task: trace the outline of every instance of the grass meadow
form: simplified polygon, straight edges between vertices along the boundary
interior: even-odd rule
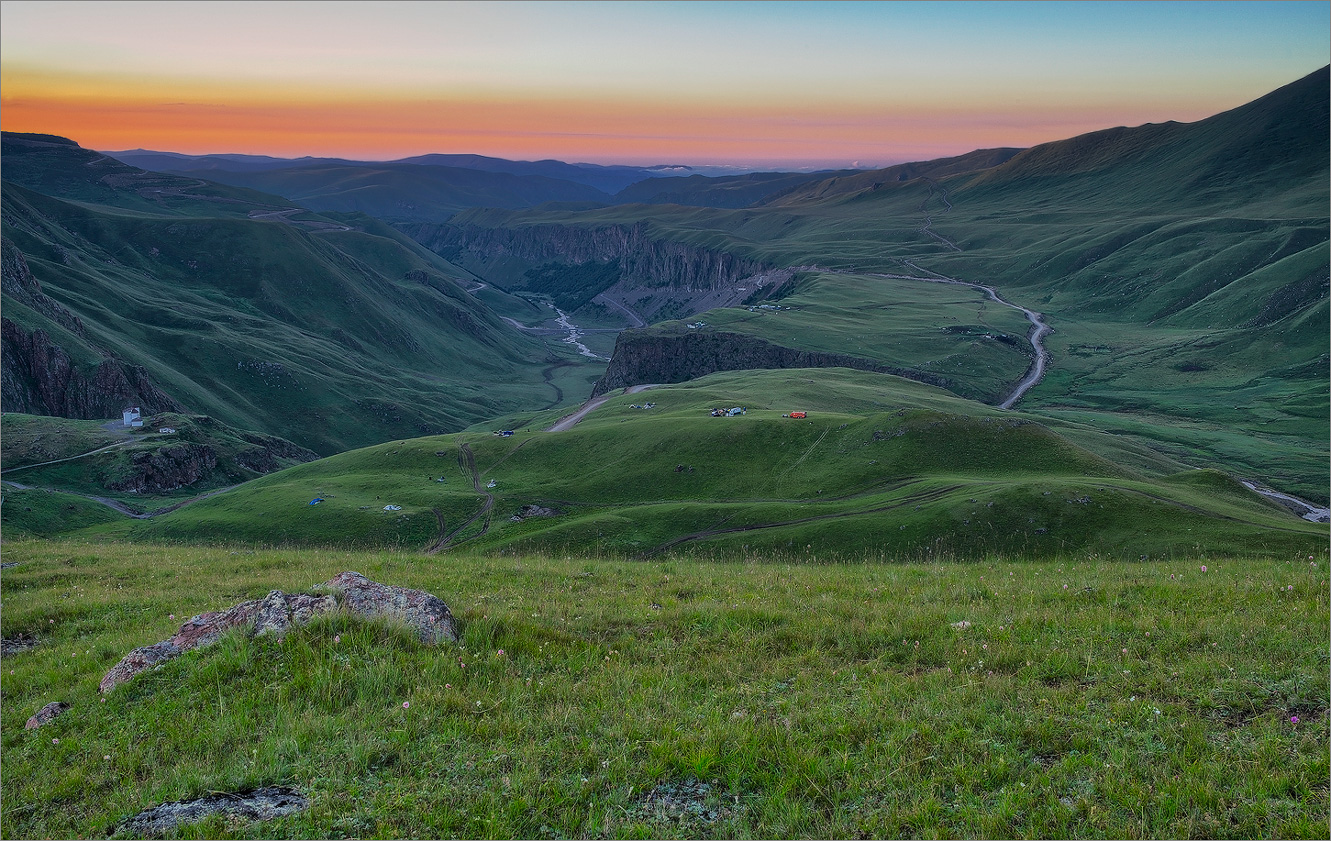
[[[278,784],[298,787],[312,802],[304,814],[253,824],[214,818],[179,830],[179,837],[1034,837],[1191,838],[1328,837],[1328,555],[1130,562],[1081,555],[1042,560],[829,563],[815,555],[628,561],[557,555],[506,557],[33,541],[5,543],[3,637],[37,645],[3,657],[3,837],[107,837],[122,819],[162,802]],[[348,568],[382,582],[425,589],[445,599],[459,621],[460,643],[431,648],[389,625],[330,617],[275,641],[230,636],[99,697],[97,682],[127,651],[167,638],[185,618],[275,590],[302,591]],[[50,725],[28,732],[25,719],[54,699],[73,705]]]

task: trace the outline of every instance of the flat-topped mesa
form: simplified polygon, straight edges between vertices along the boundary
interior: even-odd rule
[[[347,571],[336,576],[317,588],[331,592],[289,594],[274,589],[264,599],[242,602],[227,610],[204,613],[187,620],[170,639],[134,650],[108,671],[98,687],[104,693],[146,671],[187,651],[213,644],[229,631],[240,628],[250,637],[270,635],[281,638],[293,627],[306,625],[316,617],[340,609],[360,617],[388,619],[402,622],[423,642],[430,644],[457,640],[456,625],[447,604],[428,592],[373,582],[357,572]]]

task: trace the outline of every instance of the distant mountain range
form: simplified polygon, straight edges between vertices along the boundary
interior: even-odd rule
[[[960,394],[988,399],[1026,364],[1021,323],[1006,328],[978,292],[935,312],[933,299],[905,300],[911,288],[883,292],[882,275],[984,282],[1050,319],[1050,371],[1022,406],[1144,439],[1175,457],[1267,477],[1315,499],[1326,499],[1328,361],[1328,104],[1331,88],[1325,68],[1240,108],[1201,121],[1114,128],[1027,149],[997,149],[868,171],[726,174],[439,154],[384,162],[147,152],[97,153],[50,135],[4,134],[4,409],[34,414],[103,417],[124,402],[211,415],[236,427],[274,434],[324,454],[379,441],[458,429],[487,417],[566,404],[589,392],[604,366],[512,323],[538,324],[549,313],[528,299],[560,301],[603,326],[623,323],[612,310],[628,304],[659,323],[689,317],[710,330],[754,337],[776,348],[767,357],[862,356],[864,369],[915,372]],[[622,353],[662,353],[648,341],[624,341]],[[620,368],[649,372],[661,367],[646,357]]]
[[[198,177],[275,194],[319,211],[362,212],[393,221],[436,222],[469,207],[523,208],[549,203],[616,204],[639,202],[740,208],[791,186],[827,177],[827,172],[751,172],[737,167],[664,165],[648,167],[610,166],[549,160],[530,162],[462,154],[431,154],[384,162],[308,157],[293,159],[227,154],[197,156],[142,150],[103,153],[121,162],[150,171]]]

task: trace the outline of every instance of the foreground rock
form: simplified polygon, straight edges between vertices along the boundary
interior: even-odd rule
[[[35,729],[50,722],[59,715],[69,709],[71,705],[66,702],[51,702],[42,707],[38,712],[28,719],[25,725],[25,729]]]
[[[382,618],[404,622],[424,642],[432,644],[457,640],[455,622],[447,605],[440,599],[427,592],[373,582],[357,572],[343,572],[326,582],[323,586],[340,594],[342,607],[353,614],[366,618]]]
[[[98,687],[104,693],[146,671],[187,651],[215,643],[227,632],[238,629],[253,637],[272,636],[280,639],[293,627],[306,625],[318,616],[342,609],[356,616],[403,622],[421,641],[431,644],[457,639],[455,622],[446,603],[428,592],[375,583],[357,572],[342,572],[320,587],[331,592],[290,594],[275,590],[262,599],[243,602],[227,610],[200,614],[186,621],[170,639],[132,651],[107,673]]]
[[[116,827],[116,832],[127,832],[138,835],[157,835],[170,832],[183,824],[194,823],[217,814],[243,818],[253,821],[267,820],[297,813],[308,807],[308,799],[295,789],[275,786],[238,794],[219,793],[192,800],[167,803],[151,808],[129,818]]]

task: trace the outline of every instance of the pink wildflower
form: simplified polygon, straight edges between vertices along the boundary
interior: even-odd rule
[[[340,635],[341,634],[335,634],[333,640],[335,644],[339,644],[341,640]]]
[[[1299,723],[1300,719],[1297,715],[1291,715],[1290,720],[1291,724],[1295,724]]]
[[[173,620],[176,618],[175,614],[171,613],[173,614],[169,614],[169,619]]]
[[[499,649],[497,653],[497,656],[504,656],[504,651],[503,649]]]
[[[410,705],[409,701],[405,701],[401,703],[404,710],[408,709]]]
[[[1203,572],[1207,572],[1207,566],[1205,565],[1201,565],[1201,571]]]
[[[60,740],[58,739],[60,738],[53,738],[52,741],[53,744],[58,745]]]

